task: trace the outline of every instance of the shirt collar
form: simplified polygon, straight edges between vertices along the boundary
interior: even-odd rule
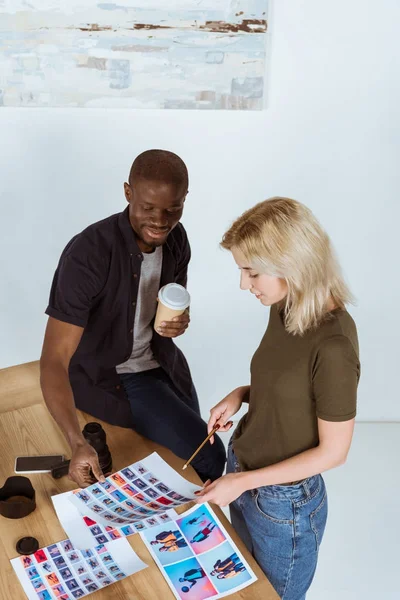
[[[137,243],[135,234],[129,219],[129,205],[123,212],[119,214],[118,220],[118,224],[120,229],[129,251],[131,255],[136,254],[142,257],[142,253]]]

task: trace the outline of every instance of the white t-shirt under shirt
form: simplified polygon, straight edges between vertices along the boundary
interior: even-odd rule
[[[143,253],[143,259],[140,278],[134,325],[134,336],[132,353],[130,357],[127,361],[116,367],[117,373],[136,373],[160,367],[158,363],[155,359],[150,346],[153,334],[152,326],[151,324],[156,312],[157,306],[157,299],[160,283],[162,263],[162,247],[157,247],[153,253]]]

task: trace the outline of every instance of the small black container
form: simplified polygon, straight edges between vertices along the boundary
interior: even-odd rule
[[[11,476],[6,481],[4,485],[0,490],[0,514],[5,517],[11,519],[17,519],[26,517],[35,510],[36,506],[35,491],[30,480],[26,477],[22,476]]]

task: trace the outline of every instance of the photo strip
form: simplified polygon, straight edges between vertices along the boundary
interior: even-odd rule
[[[39,550],[32,555],[19,557],[10,561],[19,580],[29,600],[70,600],[83,597],[119,581],[147,567],[139,558],[125,539],[120,539],[107,546],[102,544],[84,551],[76,550],[70,540],[65,540]]]
[[[200,487],[189,482],[168,465],[156,452],[108,477],[104,483],[98,482],[82,490],[77,490],[52,497],[58,517],[65,531],[76,547],[81,548],[89,547],[95,543],[105,543],[158,525],[168,520],[169,511],[193,500]],[[66,497],[73,508],[67,506]],[[88,541],[92,536],[91,545]]]
[[[165,525],[141,532],[141,536],[175,596],[178,600],[203,600],[207,598],[221,598],[243,589],[256,581],[256,576],[219,520],[208,504],[203,504],[194,507],[174,520]]]
[[[70,500],[82,515],[90,517],[98,524],[120,527],[124,525],[131,525],[144,520],[145,517],[155,517],[159,514],[193,500],[195,491],[200,490],[199,486],[190,483],[169,466],[156,452],[141,461],[133,464],[107,477],[104,483],[98,482],[83,490],[75,490]]]
[[[104,525],[87,516],[82,516],[79,511],[69,500],[72,493],[71,491],[51,497],[58,517],[65,531],[75,548],[82,549],[89,548],[98,544],[105,544],[120,538],[123,538],[168,522],[177,517],[176,511],[172,509],[166,511],[153,517],[149,517],[142,515],[143,520],[132,524],[116,526],[115,524]]]

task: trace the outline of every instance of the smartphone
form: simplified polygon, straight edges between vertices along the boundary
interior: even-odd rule
[[[64,455],[47,455],[45,456],[20,456],[16,458],[15,465],[14,473],[46,473],[50,472],[53,467],[61,463],[64,459]]]

